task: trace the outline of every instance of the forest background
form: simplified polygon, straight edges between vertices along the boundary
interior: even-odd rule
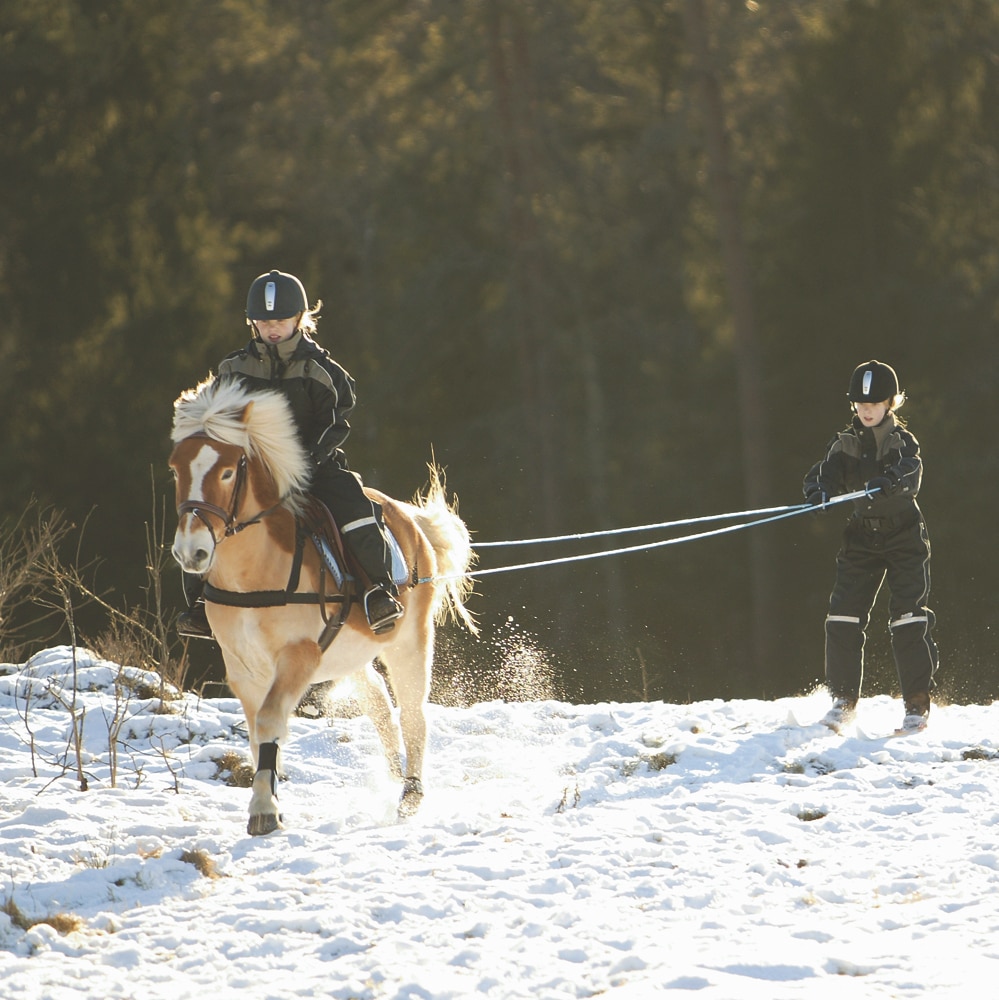
[[[934,545],[934,595],[943,697],[986,702],[997,696],[994,519],[999,249],[999,5],[990,0],[655,0],[0,0],[0,385],[7,415],[0,450],[0,514],[15,520],[34,497],[81,525],[80,558],[96,560],[95,587],[134,602],[146,581],[146,533],[160,503],[173,533],[172,487],[166,466],[173,399],[248,338],[242,315],[249,281],[274,267],[300,275],[312,300],[324,300],[318,337],[359,382],[348,457],[367,483],[406,499],[425,482],[428,459],[442,464],[478,541],[596,530],[800,502],[800,479],[849,416],[845,394],[852,367],[873,357],[893,363],[910,398],[903,412],[922,445],[926,473],[921,499]],[[822,627],[843,509],[679,546],[483,578],[471,606],[495,644],[528,638],[567,699],[772,697],[806,690],[822,676]],[[894,691],[883,597],[871,624],[868,691]],[[483,671],[496,669],[481,648],[449,635],[447,653]],[[517,550],[483,552],[483,567],[526,558]],[[219,671],[218,653],[203,645],[199,670]],[[656,540],[627,535],[589,548]],[[530,549],[530,560],[581,550]],[[167,593],[183,606],[176,570]]]

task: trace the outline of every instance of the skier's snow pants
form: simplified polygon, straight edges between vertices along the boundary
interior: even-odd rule
[[[927,604],[930,588],[930,543],[921,512],[914,506],[911,516],[903,515],[895,521],[855,516],[847,525],[836,563],[836,577],[825,625],[825,668],[827,685],[833,697],[855,700],[860,696],[863,673],[863,651],[870,614],[881,585],[886,579],[890,591],[889,624],[892,648],[903,699],[932,690],[939,654],[931,633],[935,618]]]

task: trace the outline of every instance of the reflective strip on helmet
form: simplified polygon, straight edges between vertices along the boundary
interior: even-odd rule
[[[874,372],[871,370],[867,370],[863,376],[863,385],[862,389],[863,395],[868,396],[870,395]]]
[[[276,281],[268,281],[265,285],[264,297],[265,299],[265,309],[269,312],[274,311],[276,300]]]

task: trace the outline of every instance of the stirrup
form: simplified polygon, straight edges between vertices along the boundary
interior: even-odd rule
[[[393,629],[396,621],[404,615],[404,609],[402,605],[385,585],[375,585],[364,594],[363,603],[365,613],[369,626],[376,635],[385,633]]]

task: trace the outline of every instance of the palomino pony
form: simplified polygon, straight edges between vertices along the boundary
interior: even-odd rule
[[[369,629],[362,608],[331,587],[331,564],[300,528],[309,477],[309,458],[299,441],[286,399],[275,391],[249,391],[236,381],[210,378],[175,401],[170,464],[175,476],[179,520],[172,551],[183,570],[206,578],[206,613],[224,658],[228,684],[243,705],[255,767],[248,830],[251,835],[267,834],[281,826],[276,791],[281,747],[288,734],[288,719],[310,684],[353,676],[359,702],[376,728],[394,776],[404,781],[399,816],[411,815],[423,797],[422,776],[427,730],[425,708],[430,686],[435,628],[448,614],[476,633],[476,625],[464,605],[472,586],[466,574],[473,561],[468,530],[447,501],[441,473],[432,465],[429,490],[408,504],[369,489],[402,553],[406,582],[399,587],[405,614],[392,631],[377,636]],[[376,658],[382,664],[398,709],[398,727],[383,676],[372,664]]]

